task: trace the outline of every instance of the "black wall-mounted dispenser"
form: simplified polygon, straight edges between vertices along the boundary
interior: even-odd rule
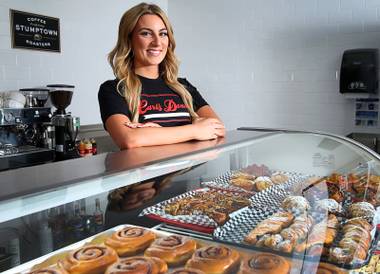
[[[358,97],[377,93],[378,87],[378,49],[353,49],[349,50],[345,50],[343,55],[342,60],[340,75],[340,93],[345,94],[357,94]]]

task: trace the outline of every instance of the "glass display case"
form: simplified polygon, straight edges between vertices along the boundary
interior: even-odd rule
[[[64,260],[68,250],[73,250],[98,236],[97,244],[103,244],[104,238],[99,236],[128,224],[152,229],[158,235],[184,235],[201,242],[200,246],[224,246],[239,253],[239,258],[235,260],[233,268],[222,270],[249,274],[255,268],[272,268],[275,274],[279,266],[288,273],[322,273],[322,269],[338,273],[346,273],[365,269],[371,263],[375,270],[376,264],[371,262],[376,252],[378,234],[376,229],[379,218],[377,207],[380,203],[380,197],[377,190],[380,183],[380,156],[362,145],[347,138],[324,133],[252,128],[242,128],[228,133],[225,139],[202,142],[190,142],[172,145],[135,149],[9,171],[0,173],[2,188],[0,196],[0,271],[7,273],[23,273]],[[221,256],[221,249],[216,249],[206,256]],[[180,267],[169,265],[169,270]]]

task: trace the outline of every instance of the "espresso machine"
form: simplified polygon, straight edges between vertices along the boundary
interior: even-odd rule
[[[51,122],[55,129],[55,150],[56,156],[55,160],[59,161],[62,160],[71,159],[80,157],[76,147],[76,139],[79,129],[80,125],[80,121],[79,117],[73,117],[70,113],[66,113],[66,108],[70,105],[73,94],[72,90],[75,86],[67,85],[48,85],[47,87],[51,88],[50,94],[50,98],[52,105],[57,109],[53,114]]]
[[[0,171],[39,164],[52,161],[54,160],[54,146],[52,132],[55,129],[50,125],[52,117],[51,108],[43,106],[47,100],[49,93],[48,89],[32,90],[26,89],[15,92],[1,93],[2,99],[2,103],[0,106]],[[27,95],[30,101],[26,103]]]

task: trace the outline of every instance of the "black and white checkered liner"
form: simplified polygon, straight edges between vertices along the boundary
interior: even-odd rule
[[[196,190],[190,191],[183,194],[167,200],[145,209],[138,216],[150,215],[151,214],[161,218],[185,224],[191,224],[203,227],[214,227],[214,228],[218,226],[216,222],[208,216],[204,215],[180,215],[176,216],[166,213],[164,209],[166,205],[176,201],[190,196],[194,196],[197,193],[202,192],[206,192],[210,190],[210,188],[204,188]],[[232,191],[222,190],[215,190],[224,193],[230,193]],[[236,193],[232,192],[237,195],[241,193]]]

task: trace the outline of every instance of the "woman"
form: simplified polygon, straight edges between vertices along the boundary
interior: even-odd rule
[[[98,96],[102,120],[105,128],[118,146],[122,149],[146,146],[169,144],[193,140],[210,140],[225,136],[225,130],[224,126],[216,114],[199,93],[186,79],[178,79],[178,62],[174,52],[175,44],[172,27],[166,15],[157,5],[142,3],[126,11],[120,21],[117,44],[107,57],[117,79],[108,81],[101,85]]]

